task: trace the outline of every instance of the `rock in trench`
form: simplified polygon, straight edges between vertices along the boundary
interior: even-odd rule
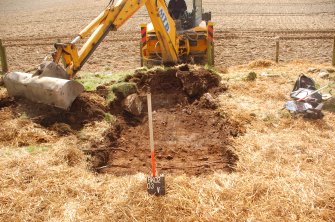
[[[140,116],[142,114],[143,108],[143,103],[138,94],[135,93],[128,96],[123,100],[122,105],[123,109],[132,114],[136,116]]]

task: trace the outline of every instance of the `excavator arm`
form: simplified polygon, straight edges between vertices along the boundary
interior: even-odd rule
[[[53,61],[42,63],[38,71],[34,74],[19,72],[15,72],[7,73],[4,78],[5,85],[10,96],[21,96],[36,102],[47,104],[64,109],[69,109],[77,96],[84,91],[84,88],[79,82],[72,80],[75,75],[82,67],[102,41],[107,35],[109,31],[115,31],[121,27],[130,17],[142,7],[146,6],[148,12],[156,32],[162,55],[162,59],[164,63],[178,63],[178,42],[175,25],[173,20],[169,14],[164,0],[118,0],[116,3],[109,6],[87,26],[69,43],[55,43],[56,51],[52,54]],[[79,50],[76,45],[80,40],[88,38]],[[58,63],[62,60],[65,67],[65,71]]]
[[[177,35],[174,21],[169,14],[166,4],[164,0],[119,0],[115,3],[107,8],[87,26],[69,43],[56,43],[55,46],[56,50],[53,54],[53,61],[58,64],[62,57],[67,72],[70,78],[73,78],[93,53],[95,50],[110,31],[116,31],[143,6],[146,6],[149,15],[153,25],[162,50],[162,59],[164,63],[177,63],[178,59],[177,49],[178,47]],[[88,39],[81,48],[79,51],[75,44],[80,40],[85,38],[88,37]]]

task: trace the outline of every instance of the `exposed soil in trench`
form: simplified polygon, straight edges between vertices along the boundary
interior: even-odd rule
[[[100,172],[110,173],[118,175],[129,174],[140,172],[149,173],[151,168],[151,159],[149,141],[149,133],[146,103],[146,95],[149,91],[152,95],[154,132],[157,166],[160,173],[184,173],[192,175],[208,174],[216,170],[232,171],[238,157],[228,148],[232,138],[244,132],[240,125],[222,117],[217,107],[216,95],[225,91],[227,87],[221,84],[218,76],[205,69],[189,70],[189,66],[183,66],[178,69],[163,71],[138,72],[126,81],[136,83],[139,97],[145,106],[143,114],[138,117],[126,112],[118,113],[118,121],[104,134],[105,140],[100,144],[93,144],[92,152],[95,157],[93,166]]]

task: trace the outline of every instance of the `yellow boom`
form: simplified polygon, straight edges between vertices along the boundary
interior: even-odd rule
[[[136,12],[143,6],[145,5],[147,9],[155,30],[162,49],[162,58],[164,62],[177,63],[178,59],[177,51],[178,45],[177,46],[176,32],[174,20],[170,17],[164,0],[119,0],[116,4],[107,8],[86,27],[78,35],[71,43],[55,43],[56,51],[53,55],[53,61],[57,64],[62,56],[65,62],[66,71],[71,78],[76,74],[88,59],[104,38],[105,38],[109,31],[115,31],[119,28]],[[78,51],[76,44],[80,39],[86,38],[90,33],[91,35],[82,48]],[[162,19],[163,15],[167,21],[170,28],[167,30]]]

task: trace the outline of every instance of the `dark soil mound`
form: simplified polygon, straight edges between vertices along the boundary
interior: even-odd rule
[[[13,106],[16,108],[12,111],[15,113],[23,113],[32,120],[40,125],[49,129],[57,132],[61,136],[67,135],[73,132],[71,130],[80,130],[86,123],[94,121],[103,119],[107,110],[107,108],[103,105],[104,99],[93,92],[85,92],[80,95],[73,103],[71,107],[68,111],[42,104],[37,104],[23,98],[18,98],[14,99],[6,98],[0,100],[0,105],[7,106]]]
[[[144,105],[146,106],[146,94],[150,92],[152,95],[152,103],[153,109],[166,108],[170,108],[176,106],[177,104],[184,105],[190,104],[199,99],[204,93],[209,92],[216,95],[227,90],[227,86],[220,83],[221,77],[209,70],[203,68],[191,69],[186,65],[178,68],[173,68],[165,70],[161,69],[146,71],[138,71],[132,76],[125,80],[131,83],[135,83],[137,87],[138,93],[142,100]],[[122,101],[125,97],[119,97],[120,100],[116,99],[111,105],[111,112],[115,114],[120,113],[120,109],[117,109],[122,106]]]
[[[0,109],[4,108],[5,107],[15,106],[16,104],[13,98],[7,97],[3,98],[0,98]]]
[[[77,130],[82,128],[84,124],[94,121],[103,119],[105,115],[106,109],[99,101],[97,101],[95,96],[91,99],[92,93],[86,92],[78,97],[73,103],[69,111],[59,110],[58,108],[57,112],[50,112],[41,117],[38,121],[43,127],[48,127],[57,123],[64,123],[69,125],[73,129]]]

